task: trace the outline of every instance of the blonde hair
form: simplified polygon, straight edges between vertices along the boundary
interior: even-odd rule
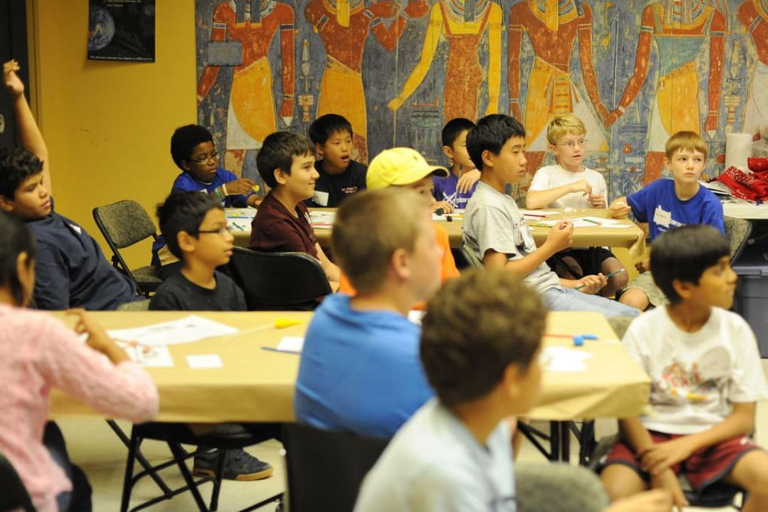
[[[570,134],[582,135],[586,134],[586,127],[580,118],[572,114],[566,114],[568,115],[557,116],[551,119],[547,127],[547,139],[550,145],[556,145],[559,139],[565,135]]]
[[[387,276],[390,259],[397,249],[403,249],[410,253],[414,252],[417,239],[421,234],[420,218],[426,218],[429,207],[423,196],[406,187],[388,187],[382,189],[368,190],[354,195],[345,201],[337,212],[333,226],[331,239],[332,253],[356,290],[361,293],[376,291],[382,284]]]
[[[697,151],[703,154],[706,160],[708,153],[706,143],[700,135],[694,132],[688,131],[680,131],[671,136],[666,143],[665,148],[665,155],[667,159],[671,159],[676,152],[682,149]]]

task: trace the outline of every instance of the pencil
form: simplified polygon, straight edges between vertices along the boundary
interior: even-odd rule
[[[582,220],[585,222],[586,222],[600,226],[601,224],[601,223],[590,219],[584,218],[580,220]]]

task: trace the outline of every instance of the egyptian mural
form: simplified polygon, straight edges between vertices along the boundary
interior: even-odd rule
[[[305,133],[315,117],[332,112],[344,115],[354,127],[355,158],[364,161],[388,146],[407,145],[417,148],[431,161],[445,164],[440,141],[441,126],[452,117],[478,118],[490,113],[507,113],[521,120],[527,129],[529,170],[553,162],[546,150],[546,125],[551,115],[574,112],[588,128],[588,165],[604,173],[612,197],[633,191],[663,174],[663,147],[669,135],[684,128],[703,134],[711,156],[706,173],[713,177],[723,170],[726,133],[743,131],[754,133],[768,126],[768,0],[196,0],[198,118],[216,137],[227,168],[257,180],[255,156],[265,136],[278,129]]]

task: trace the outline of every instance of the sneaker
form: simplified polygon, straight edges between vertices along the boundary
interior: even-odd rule
[[[245,481],[256,480],[267,478],[272,475],[273,469],[271,465],[252,456],[242,449],[234,449],[226,450],[223,474],[222,479]],[[213,450],[194,456],[193,473],[196,476],[205,476],[214,477],[217,459],[220,450]]]

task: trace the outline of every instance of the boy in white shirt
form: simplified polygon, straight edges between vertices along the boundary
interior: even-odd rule
[[[654,279],[671,303],[643,315],[632,323],[622,341],[632,357],[645,368],[652,380],[650,401],[654,413],[620,421],[622,440],[608,456],[601,478],[612,500],[622,498],[652,487],[669,489],[677,506],[688,505],[676,476],[683,471],[697,494],[713,485],[729,484],[749,492],[743,511],[768,511],[768,454],[749,437],[755,428],[755,407],[758,400],[768,397],[768,392],[755,337],[748,324],[740,316],[726,310],[732,306],[737,277],[729,265],[729,243],[716,228],[706,225],[690,225],[669,230],[658,237],[653,244],[650,263]]]
[[[603,176],[596,171],[585,167],[583,162],[586,151],[586,128],[582,121],[573,114],[554,117],[547,126],[547,137],[549,148],[555,157],[558,164],[540,168],[535,174],[526,197],[526,207],[530,209],[548,208],[603,209],[607,208],[607,188]],[[569,278],[599,272],[608,275],[622,268],[621,262],[608,249],[602,248],[600,257],[601,269],[589,268],[592,260],[589,250],[568,250],[560,252],[547,263],[562,277]],[[628,276],[626,272],[621,272],[609,278],[607,286],[600,293],[608,298],[628,283]]]

